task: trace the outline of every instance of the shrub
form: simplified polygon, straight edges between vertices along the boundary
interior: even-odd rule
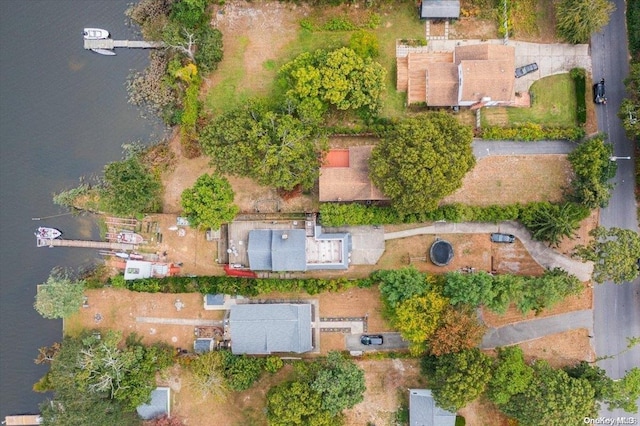
[[[570,75],[574,82],[575,87],[576,105],[577,120],[578,124],[583,125],[586,123],[586,83],[585,70],[581,68],[575,68],[570,71]]]
[[[583,127],[548,127],[533,123],[528,123],[524,124],[507,127],[491,126],[483,127],[481,134],[481,138],[489,140],[507,140],[528,141],[545,140],[549,139],[554,140],[563,140],[576,141],[584,137],[585,133]]]

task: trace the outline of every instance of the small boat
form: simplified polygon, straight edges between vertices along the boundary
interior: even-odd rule
[[[131,244],[140,244],[144,242],[144,238],[140,235],[130,231],[123,231],[118,233],[116,238],[118,243]]]
[[[114,50],[94,48],[96,49],[89,49],[92,51],[99,54],[109,56],[114,56],[117,54],[113,51]]]
[[[84,28],[83,33],[83,35],[84,39],[89,40],[94,40],[105,39],[109,38],[110,35],[108,31],[103,29],[93,28]]]
[[[35,234],[38,238],[43,239],[52,240],[58,238],[62,233],[58,229],[45,227],[39,227],[35,233]]]

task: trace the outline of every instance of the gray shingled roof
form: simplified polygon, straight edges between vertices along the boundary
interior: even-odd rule
[[[232,353],[237,354],[267,354],[279,352],[287,352],[302,353],[312,350],[311,304],[242,304],[231,306],[229,319]]]
[[[428,19],[442,19],[459,18],[460,12],[460,0],[422,0],[420,11],[420,17]]]
[[[151,401],[147,404],[142,404],[135,409],[140,417],[145,420],[150,420],[165,414],[170,414],[170,407],[169,403],[170,399],[170,389],[167,387],[159,387],[151,392]]]
[[[206,294],[206,305],[211,306],[219,306],[224,305],[224,294]]]
[[[410,426],[455,426],[456,414],[442,409],[436,405],[432,395],[431,390],[423,389],[409,389],[410,395],[409,411],[410,417]]]
[[[249,264],[250,269],[256,271],[306,271],[306,256],[305,252],[306,242],[306,231],[302,229],[291,229],[289,230],[253,230],[249,232],[248,250]]]

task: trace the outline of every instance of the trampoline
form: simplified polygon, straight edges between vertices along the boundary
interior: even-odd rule
[[[452,245],[448,241],[442,240],[436,240],[432,245],[429,252],[430,258],[433,263],[438,266],[445,266],[449,264],[454,257],[454,253]]]

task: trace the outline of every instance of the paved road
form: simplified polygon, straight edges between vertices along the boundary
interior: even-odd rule
[[[481,347],[484,349],[491,349],[497,347],[506,346],[539,338],[548,335],[583,328],[588,329],[591,336],[593,328],[593,310],[587,310],[575,311],[543,318],[525,321],[497,328],[490,328],[482,340]]]
[[[533,142],[511,141],[494,141],[474,139],[472,146],[473,152],[476,158],[482,158],[487,156],[510,155],[547,154],[568,154],[576,147],[576,143],[565,141],[537,141]]]
[[[593,75],[594,81],[605,77],[606,87],[607,105],[597,106],[598,124],[599,130],[608,134],[610,140],[614,146],[614,156],[633,156],[632,142],[627,139],[619,119],[616,115],[624,95],[623,81],[629,72],[625,15],[625,4],[623,0],[614,0],[616,11],[612,14],[609,25],[600,33],[593,35],[591,40]],[[609,282],[595,288],[594,317],[595,349],[599,357],[616,354],[625,349],[627,345],[627,337],[640,336],[640,278],[631,283],[616,285]],[[614,192],[608,208],[601,210],[600,223],[606,227],[617,227],[638,230],[635,203],[633,191],[633,160],[619,160]],[[608,375],[615,379],[623,376],[628,369],[640,366],[640,347],[637,346],[630,351],[611,359],[600,361],[599,365],[606,370]],[[599,413],[606,417],[630,415],[618,409],[612,413],[604,410]],[[634,417],[640,421],[640,415],[635,413]]]
[[[593,266],[590,262],[585,263],[566,257],[538,241],[532,240],[530,233],[522,224],[516,222],[486,223],[471,222],[467,223],[457,223],[437,222],[433,225],[396,232],[384,233],[385,240],[409,237],[414,235],[436,234],[465,233],[473,234],[499,232],[513,234],[521,241],[534,260],[546,269],[557,267],[561,268],[577,277],[582,281],[590,281]]]

